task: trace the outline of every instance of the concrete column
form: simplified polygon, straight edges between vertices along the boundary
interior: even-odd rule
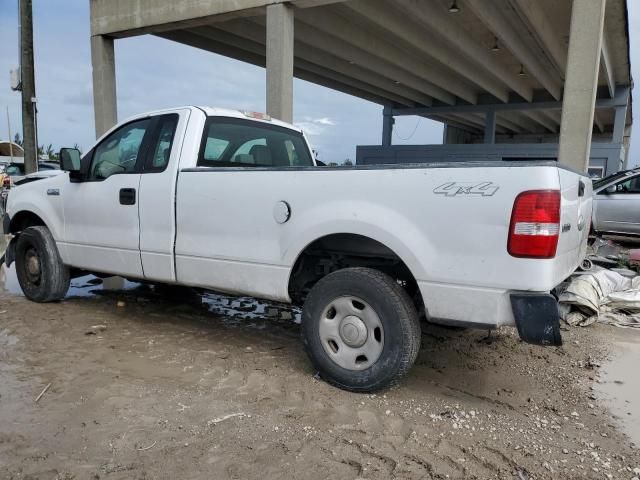
[[[293,74],[294,52],[294,9],[287,4],[281,3],[267,6],[266,39],[266,88],[267,114],[283,121],[292,123],[293,119]]]
[[[628,106],[625,105],[616,107],[615,112],[613,133],[612,138],[612,142],[618,144],[623,143],[625,133],[626,125],[627,110]]]
[[[564,90],[559,150],[559,163],[580,171],[586,172],[589,163],[597,86],[602,44],[606,0],[573,0],[570,37],[565,85]]]
[[[91,51],[93,74],[93,89],[95,124],[96,138],[98,138],[117,123],[117,106],[115,68],[114,43],[114,38],[103,36],[91,36]]]
[[[384,107],[383,112],[383,118],[382,141],[382,146],[391,146],[392,142],[393,126],[394,126],[395,120],[392,114],[392,109],[389,107]]]
[[[485,121],[484,144],[495,144],[496,128],[496,114],[495,110],[488,110],[485,116]]]

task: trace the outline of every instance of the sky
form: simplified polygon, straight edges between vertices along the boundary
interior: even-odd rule
[[[115,41],[118,103],[118,117],[120,121],[132,115],[161,108],[185,105],[202,105],[259,111],[265,111],[265,69],[148,35]],[[39,143],[43,145],[53,144],[56,151],[61,147],[79,144],[85,151],[95,142],[89,34],[89,0],[33,0],[36,83],[38,110]],[[294,84],[294,123],[303,128],[322,161],[341,163],[348,158],[354,160],[356,145],[380,144],[382,127],[382,106],[297,79]],[[20,94],[10,90],[9,71],[18,65],[17,0],[0,0],[0,139],[8,138],[7,106],[13,134],[21,129]],[[415,117],[398,117],[394,130],[393,144],[437,144],[442,142],[442,124]],[[630,0],[629,4],[633,76],[640,80],[640,1]],[[634,136],[629,164],[640,164],[640,132]],[[640,122],[640,94],[636,93],[634,112],[636,123]]]

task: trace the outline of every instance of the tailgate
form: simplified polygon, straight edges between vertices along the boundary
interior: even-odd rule
[[[556,255],[560,263],[558,267],[562,269],[562,274],[565,278],[572,273],[585,257],[588,237],[591,224],[592,194],[592,183],[590,177],[559,167],[558,169],[561,192],[561,212],[560,225],[561,231]]]

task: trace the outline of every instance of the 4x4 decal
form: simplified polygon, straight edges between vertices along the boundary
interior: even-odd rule
[[[499,186],[489,182],[474,183],[468,182],[448,182],[434,189],[432,193],[441,194],[450,197],[461,195],[471,195],[492,196],[499,190]]]

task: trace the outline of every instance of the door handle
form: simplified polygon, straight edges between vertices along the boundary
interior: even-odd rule
[[[136,201],[136,190],[133,188],[122,188],[119,192],[119,200],[121,205],[135,205]]]

